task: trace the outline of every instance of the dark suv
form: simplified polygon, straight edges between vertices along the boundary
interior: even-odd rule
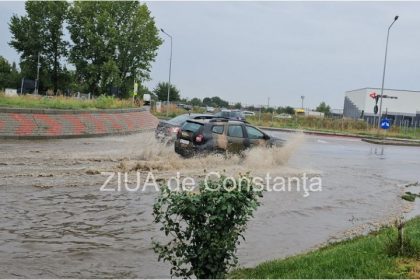
[[[223,119],[214,119],[209,121],[187,120],[178,132],[175,142],[175,152],[185,157],[190,157],[198,154],[211,153],[240,153],[246,149],[256,146],[272,147],[273,146],[283,146],[284,140],[270,136],[253,126],[243,122]]]

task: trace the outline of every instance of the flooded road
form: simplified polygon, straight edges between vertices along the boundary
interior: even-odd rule
[[[116,137],[43,141],[0,141],[0,212],[0,277],[51,278],[169,278],[169,266],[158,262],[151,246],[152,237],[161,236],[157,226],[153,225],[151,213],[156,193],[151,187],[142,192],[99,192],[107,177],[100,172],[129,172],[129,181],[134,184],[135,178],[131,173],[139,171],[143,175],[152,170],[158,180],[163,180],[175,175],[178,170],[184,175],[200,176],[205,171],[223,171],[229,174],[248,171],[253,175],[263,175],[268,172],[273,176],[320,176],[322,180],[322,191],[310,193],[306,198],[302,192],[266,192],[262,201],[263,205],[258,209],[245,234],[246,242],[242,242],[238,252],[240,266],[250,266],[266,260],[282,257],[308,250],[326,242],[374,229],[379,225],[391,221],[409,209],[411,204],[399,198],[407,184],[420,181],[420,149],[414,147],[378,146],[362,142],[356,139],[298,135],[268,132],[289,140],[286,147],[277,151],[254,150],[244,159],[234,157],[228,160],[217,157],[184,160],[175,155],[171,147],[163,147],[155,142],[151,133]],[[418,209],[409,215],[419,215]]]

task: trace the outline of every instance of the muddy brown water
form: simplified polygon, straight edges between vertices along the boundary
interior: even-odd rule
[[[246,241],[241,243],[238,252],[240,266],[251,266],[266,260],[283,257],[305,251],[327,242],[366,232],[392,220],[413,208],[408,216],[420,215],[419,207],[403,201],[399,197],[405,189],[404,185],[419,181],[420,149],[413,147],[379,146],[361,142],[356,139],[270,133],[288,140],[287,147],[277,150],[253,150],[245,159],[234,157],[228,160],[218,157],[210,157],[185,160],[175,155],[171,147],[164,147],[154,141],[152,133],[117,137],[43,141],[0,141],[0,185],[2,193],[0,200],[0,277],[45,278],[164,278],[169,277],[169,265],[158,262],[151,246],[151,238],[162,236],[152,219],[151,212],[156,192],[151,188],[141,191],[100,192],[100,188],[107,178],[99,172],[128,171],[129,183],[134,183],[136,177],[131,174],[140,170],[142,176],[151,170],[158,180],[166,180],[180,171],[183,175],[197,177],[209,171],[221,171],[229,174],[250,171],[252,175],[263,176],[268,172],[271,176],[298,177],[304,175],[322,177],[322,191],[314,192],[305,197],[303,192],[266,192],[260,207],[251,221],[245,235]],[[117,181],[111,180],[110,187],[115,186]]]

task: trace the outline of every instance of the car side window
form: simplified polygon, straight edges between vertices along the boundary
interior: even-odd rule
[[[233,137],[242,138],[244,137],[243,134],[242,126],[240,125],[229,125],[228,130],[228,136]]]
[[[264,134],[262,132],[255,128],[250,126],[246,126],[246,129],[248,136],[249,139],[264,139]]]
[[[212,132],[215,133],[219,134],[223,134],[224,130],[224,126],[222,125],[214,125],[212,128]]]

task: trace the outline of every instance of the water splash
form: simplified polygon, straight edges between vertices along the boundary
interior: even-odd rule
[[[262,147],[257,147],[246,151],[243,156],[235,155],[230,155],[227,157],[220,155],[212,155],[200,156],[192,158],[183,158],[174,152],[173,145],[166,145],[157,141],[152,134],[143,134],[136,145],[139,149],[131,152],[131,156],[120,161],[117,168],[123,171],[158,171],[162,172],[177,171],[181,171],[185,174],[196,174],[205,171],[223,171],[228,174],[232,174],[251,171],[256,173],[269,171],[280,172],[291,171],[287,167],[287,162],[297,149],[302,145],[304,138],[304,134],[297,134],[289,138],[283,147],[274,147],[270,148]]]

